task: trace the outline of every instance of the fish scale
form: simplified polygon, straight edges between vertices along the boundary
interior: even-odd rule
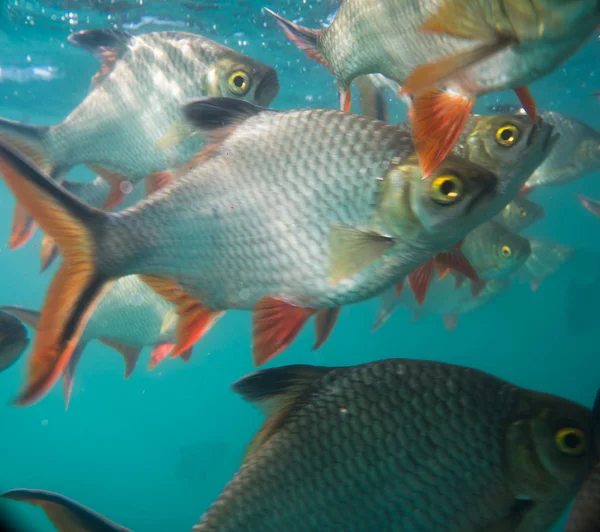
[[[290,413],[284,424],[244,465],[194,530],[200,532],[307,530],[384,531],[477,530],[509,513],[514,499],[504,475],[502,439],[497,437],[511,421],[519,396],[518,389],[490,376],[483,378],[479,372],[416,361],[403,364],[383,361],[369,365],[333,370],[315,385],[316,391]]]

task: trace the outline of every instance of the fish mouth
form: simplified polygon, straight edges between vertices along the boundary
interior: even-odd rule
[[[256,88],[255,95],[255,99],[258,105],[267,106],[272,102],[277,95],[280,87],[277,74],[275,70],[269,70]]]

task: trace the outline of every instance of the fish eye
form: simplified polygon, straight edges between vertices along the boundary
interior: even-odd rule
[[[525,217],[527,216],[527,212],[525,208],[521,208],[519,211],[519,213],[521,217]]]
[[[434,179],[431,184],[432,198],[436,203],[443,205],[450,205],[460,200],[462,196],[464,188],[462,180],[456,176],[451,174],[445,174]]]
[[[586,451],[586,438],[584,432],[575,428],[562,428],[556,432],[554,437],[557,447],[561,453],[573,456],[580,456]]]
[[[251,85],[251,81],[249,76],[246,72],[242,71],[235,71],[229,76],[228,83],[229,89],[233,94],[240,95],[245,95],[249,90]]]
[[[502,146],[507,147],[513,146],[517,142],[519,138],[519,129],[514,125],[510,124],[506,124],[497,129],[495,138],[497,143]]]
[[[507,258],[510,258],[512,254],[512,250],[511,249],[508,245],[504,245],[503,247],[502,245],[501,251],[502,255]]]

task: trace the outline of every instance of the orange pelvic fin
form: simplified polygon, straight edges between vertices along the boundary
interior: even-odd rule
[[[409,113],[412,122],[413,138],[425,180],[444,160],[458,141],[475,103],[475,98],[452,94],[437,88],[432,88],[416,95]]]
[[[1,498],[24,502],[40,507],[58,532],[99,531],[131,532],[131,531],[109,520],[101,515],[71,499],[57,493],[42,490],[16,489],[3,493]]]
[[[155,172],[148,176],[145,181],[145,185],[146,195],[148,196],[166,186],[172,182],[173,178],[172,172],[164,171],[162,172]]]
[[[253,359],[256,366],[263,365],[283,351],[291,344],[311,316],[315,314],[316,310],[295,306],[276,298],[266,297],[258,302],[253,313]]]
[[[433,260],[430,259],[419,267],[412,273],[408,277],[409,285],[415,296],[415,298],[419,306],[423,304],[430,284],[433,273]]]
[[[111,188],[108,196],[103,207],[104,210],[111,210],[118,206],[123,200],[129,188],[132,189],[133,185],[127,179],[117,172],[110,170],[94,164],[85,164],[90,170],[99,175],[109,183]]]
[[[351,108],[351,91],[349,87],[339,85],[338,88],[339,108],[345,112],[350,112]]]
[[[175,347],[174,343],[163,342],[165,343],[160,343],[154,346],[151,353],[150,360],[148,367],[148,370],[152,370],[161,362],[168,357]]]
[[[313,351],[318,350],[326,341],[329,337],[337,321],[341,307],[335,307],[333,308],[321,309],[316,313],[315,320],[316,333],[315,342],[313,346]]]
[[[35,233],[36,229],[36,224],[33,218],[25,210],[21,205],[17,204],[14,209],[13,220],[11,232],[8,245],[8,249],[18,249],[28,242]]]
[[[159,277],[144,275],[139,276],[145,282],[156,292],[168,301],[177,307],[179,318],[177,329],[177,342],[171,357],[177,357],[192,346],[209,331],[217,320],[225,313],[221,310],[209,309],[183,290],[177,282]]]
[[[100,342],[120,353],[124,360],[125,364],[125,379],[128,379],[135,368],[142,348],[128,345],[110,338],[97,338]]]
[[[525,86],[515,89],[515,92],[527,114],[535,124],[538,122],[538,117],[537,106],[533,97],[528,87]]]
[[[40,252],[40,272],[42,273],[46,271],[53,263],[59,255],[59,250],[53,239],[46,235],[43,236]]]
[[[438,254],[434,259],[436,266],[443,268],[448,271],[453,270],[464,275],[472,281],[476,281],[480,280],[476,271],[462,251],[457,247],[452,249]]]
[[[301,50],[310,58],[314,59],[325,66],[331,71],[330,66],[321,53],[319,46],[319,36],[323,30],[315,30],[303,27],[292,22],[284,18],[267,8],[264,8],[266,12],[275,17],[279,25],[283,30],[287,37]]]
[[[39,226],[57,242],[64,259],[48,290],[29,362],[26,384],[15,403],[19,405],[27,405],[39,400],[57,381],[66,367],[76,347],[82,331],[96,303],[110,284],[109,279],[96,269],[95,229],[106,221],[107,215],[84,204],[72,196],[11,149],[0,144],[0,173],[20,204],[29,212],[33,213]]]

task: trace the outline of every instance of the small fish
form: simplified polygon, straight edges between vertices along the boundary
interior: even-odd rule
[[[591,199],[591,198],[581,195],[577,195],[576,197],[582,205],[586,209],[593,214],[600,217],[600,201]]]
[[[183,353],[205,334],[227,309],[253,310],[253,353],[255,365],[263,364],[288,347],[311,316],[316,316],[318,347],[331,332],[340,307],[372,298],[441,252],[453,248],[470,230],[499,213],[516,195],[529,174],[552,148],[554,139],[550,125],[530,126],[523,136],[486,168],[452,154],[434,173],[431,180],[424,180],[408,133],[383,122],[335,110],[313,109],[276,112],[231,98],[211,98],[189,103],[184,110],[190,122],[216,138],[204,151],[205,162],[134,207],[116,214],[92,209],[68,193],[7,146],[0,146],[0,171],[10,189],[60,247],[64,258],[47,294],[29,366],[29,374],[18,404],[29,404],[43,396],[62,374],[95,304],[117,278],[135,273],[179,309],[178,341],[173,355]]]
[[[119,279],[101,299],[88,321],[76,347],[62,376],[65,405],[67,409],[70,402],[75,372],[84,350],[91,341],[97,340],[120,353],[125,362],[125,379],[129,378],[136,366],[142,347],[152,347],[149,369],[152,369],[172,352],[175,346],[177,325],[179,320],[174,306],[161,297],[137,276],[131,275]],[[34,309],[15,306],[0,306],[1,316],[7,314],[23,328],[19,320],[36,330],[39,326],[40,312]],[[186,363],[191,355],[191,348],[182,357]]]
[[[495,219],[513,232],[520,233],[526,230],[533,224],[543,219],[545,215],[544,208],[539,204],[525,197],[519,197],[509,203]]]
[[[522,267],[515,274],[521,281],[530,283],[532,291],[536,291],[544,279],[557,272],[560,267],[566,262],[572,259],[575,253],[574,248],[545,239],[533,237],[530,238],[531,250],[531,254]]]
[[[111,521],[87,507],[65,496],[50,491],[26,489],[15,489],[1,494],[3,498],[16,501],[26,502],[32,505],[41,507],[50,521],[56,528],[58,532],[80,531],[85,532],[134,532]]]
[[[5,370],[16,362],[27,348],[29,344],[29,339],[25,328],[18,319],[5,312],[0,311],[0,372]]]
[[[549,530],[564,512],[599,456],[598,422],[589,408],[550,394],[524,389],[475,369],[425,360],[389,359],[357,366],[341,367],[289,366],[260,371],[246,376],[233,385],[234,392],[265,410],[268,418],[247,447],[242,466],[192,530],[196,532],[352,532],[401,530],[423,532],[443,529],[449,532],[472,530],[541,532]],[[3,497],[41,506],[53,523],[62,518],[63,530],[122,531],[127,530],[71,500],[50,492],[20,489],[7,492]]]
[[[83,102],[61,123],[52,127],[31,126],[0,119],[0,140],[27,154],[47,174],[60,180],[69,169],[80,164],[86,165],[110,183],[111,191],[104,206],[108,210],[121,202],[127,187],[145,178],[148,194],[158,189],[173,179],[173,171],[191,159],[203,142],[201,137],[176,127],[182,117],[180,105],[191,99],[206,96],[229,96],[266,106],[276,97],[279,87],[276,71],[268,66],[201,36],[182,32],[154,32],[136,36],[115,30],[87,30],[70,35],[69,42],[96,55],[104,63],[92,82],[92,89]],[[35,228],[32,218],[17,205],[9,245],[11,249],[20,247],[33,235]]]
[[[341,110],[350,111],[350,84],[360,75],[379,73],[401,85],[400,95],[411,99],[410,116],[413,134],[424,176],[428,176],[450,152],[460,136],[463,127],[473,109],[478,95],[513,89],[533,121],[537,120],[537,107],[526,85],[549,74],[574,53],[595,30],[600,21],[600,7],[596,0],[542,0],[535,2],[493,0],[344,0],[328,28],[317,30],[304,28],[265,8],[267,12],[275,17],[289,39],[309,56],[327,66],[337,79]]]
[[[579,491],[569,517],[565,530],[565,532],[600,532],[600,461],[594,467],[583,485]],[[593,409],[593,413],[595,417],[596,426],[600,426],[600,391],[596,397]],[[597,437],[600,435],[597,431]]]

